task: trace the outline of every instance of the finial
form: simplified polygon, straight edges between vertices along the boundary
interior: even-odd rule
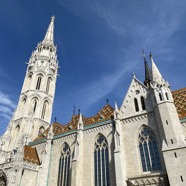
[[[144,62],[148,62],[146,60],[145,54],[143,48],[142,50],[142,54],[144,58]]]
[[[109,101],[108,97],[106,100],[108,106]]]
[[[133,78],[136,77],[135,72],[132,73]]]
[[[78,114],[80,114],[80,109],[78,109]]]
[[[57,117],[54,118],[55,122],[57,121]]]
[[[51,18],[52,23],[55,19],[55,16],[53,15]]]
[[[51,18],[51,21],[49,25],[45,36],[42,42],[42,43],[46,44],[50,44],[54,45],[54,21],[55,17],[53,15]]]
[[[79,117],[79,119],[77,128],[78,130],[82,130],[83,129],[83,125],[82,114],[80,112]]]
[[[152,58],[152,53],[150,51],[149,57],[151,61]]]
[[[118,111],[119,110],[117,104],[116,100],[115,102],[115,110]]]

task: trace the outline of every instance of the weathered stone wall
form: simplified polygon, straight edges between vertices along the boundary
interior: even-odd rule
[[[37,171],[36,171],[29,169],[24,169],[24,172],[22,174],[22,178],[20,182],[20,186],[34,186],[36,185],[37,177]]]

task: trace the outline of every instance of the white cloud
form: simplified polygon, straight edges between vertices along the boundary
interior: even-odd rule
[[[4,106],[0,105],[0,112],[5,114],[9,114],[7,115],[12,114],[12,109],[6,106]]]
[[[1,105],[5,105],[12,109],[15,109],[16,107],[15,103],[7,96],[9,95],[6,95],[0,91],[0,103],[0,107],[3,107]]]
[[[16,107],[15,103],[10,99],[8,95],[6,95],[0,91],[0,117],[2,122],[2,119],[5,123],[5,121],[8,122],[11,118],[13,114],[13,112]]]
[[[0,113],[0,117],[4,117],[6,120],[7,123],[11,118],[11,115],[4,113]]]
[[[171,60],[171,52],[172,48],[168,46],[170,46],[171,37],[178,28],[181,23],[180,18],[183,14],[184,8],[180,9],[180,4],[176,1],[164,1],[160,3],[153,1],[149,2],[147,6],[141,7],[132,12],[126,9],[124,1],[119,0],[115,1],[111,1],[99,0],[90,1],[84,0],[76,2],[72,0],[57,0],[60,4],[75,15],[88,20],[97,22],[101,21],[106,23],[111,30],[118,36],[120,36],[120,42],[125,41],[126,38],[130,38],[133,43],[129,46],[123,44],[123,52],[119,51],[115,54],[118,68],[110,74],[105,75],[102,79],[96,80],[92,83],[84,87],[80,87],[76,95],[81,95],[81,100],[83,96],[84,101],[78,100],[77,102],[81,101],[81,105],[87,105],[84,107],[89,107],[100,98],[106,95],[112,91],[121,81],[121,79],[125,79],[125,73],[128,74],[139,68],[139,62],[143,59],[135,59],[134,53],[137,57],[136,52],[140,53],[141,49],[156,51],[159,56],[169,61]],[[144,13],[144,16],[140,15],[140,13]],[[132,4],[129,8],[132,10]],[[162,64],[162,69],[165,64]],[[128,14],[124,11],[128,12]]]
[[[130,61],[130,57],[127,62],[128,62],[126,66],[126,64],[119,65],[117,70],[113,73],[109,74],[101,79],[94,81],[94,82],[83,87],[82,86],[80,90],[77,90],[75,99],[81,98],[80,99],[82,100],[77,100],[78,103],[81,103],[82,107],[81,108],[85,110],[98,100],[106,95],[110,92],[124,79],[127,74],[128,77],[128,73],[129,71],[131,72],[134,67],[138,62],[138,60],[133,60],[131,64]],[[131,78],[132,80],[132,75]]]

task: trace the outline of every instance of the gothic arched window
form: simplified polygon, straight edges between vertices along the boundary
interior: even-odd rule
[[[37,99],[34,99],[33,104],[33,113],[35,113],[37,105]]]
[[[160,101],[162,101],[162,99],[163,101],[162,96],[160,92],[159,95]]]
[[[139,110],[138,102],[136,98],[134,98],[134,103],[136,112],[140,111]]]
[[[109,186],[109,165],[108,148],[108,144],[106,138],[101,134],[99,134],[96,139],[96,141],[94,147],[94,174],[95,186]]]
[[[20,130],[20,125],[18,124],[15,129],[14,136],[15,139],[18,135]]]
[[[36,90],[39,90],[41,85],[42,76],[38,76],[36,87]]]
[[[45,117],[46,112],[48,103],[46,100],[43,105],[42,113],[41,118],[44,119]]]
[[[167,100],[169,100],[168,93],[166,91],[165,95]]]
[[[61,186],[70,186],[70,171],[71,155],[70,148],[68,144],[66,143],[64,143],[62,147],[61,157],[60,158],[59,163],[58,180],[58,184],[56,185]]]
[[[142,110],[145,110],[146,109],[144,97],[142,95],[141,98],[141,102]]]
[[[50,84],[52,79],[50,78],[48,78],[46,89],[47,94],[49,92]]]
[[[45,130],[43,126],[42,125],[39,129],[38,135],[42,134],[44,131]]]
[[[30,89],[31,82],[32,76],[32,74],[29,74],[26,82],[25,87],[26,90]]]
[[[161,163],[158,148],[157,144],[153,131],[148,127],[142,127],[141,131],[140,129],[139,140],[139,147],[141,159],[142,166],[143,172],[152,171],[161,170]]]

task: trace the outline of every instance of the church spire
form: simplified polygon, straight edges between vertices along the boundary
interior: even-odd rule
[[[54,45],[54,21],[55,17],[53,15],[51,18],[51,21],[49,25],[48,29],[44,38],[42,42],[44,44]]]
[[[145,86],[149,86],[150,81],[152,81],[152,73],[150,69],[146,60],[146,58],[143,50],[142,48],[142,53],[144,58],[145,72],[145,79],[144,84]]]
[[[159,85],[163,84],[161,83],[165,81],[162,76],[155,63],[152,57],[152,56],[151,52],[149,56],[152,64],[152,78],[153,82],[155,82],[159,84]]]

